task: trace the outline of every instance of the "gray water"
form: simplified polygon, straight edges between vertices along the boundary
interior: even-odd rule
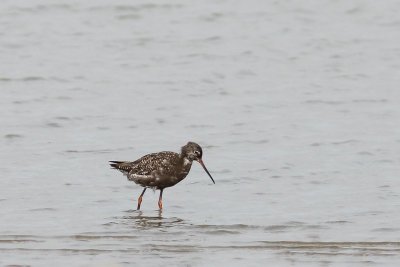
[[[382,1],[224,1],[100,1],[2,0],[0,7],[0,161],[0,266],[216,266],[397,266],[400,262],[400,104],[400,1]],[[216,181],[215,186],[197,163],[185,181],[164,191],[164,211],[157,209],[158,192],[146,191],[141,212],[135,210],[141,188],[107,166],[108,160],[134,160],[145,154],[164,150],[177,151],[189,140],[203,145],[205,163]]]

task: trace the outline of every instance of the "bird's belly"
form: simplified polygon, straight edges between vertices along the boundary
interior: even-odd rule
[[[154,175],[157,184],[157,188],[164,188],[173,186],[183,180],[188,174],[190,170],[190,165],[184,165],[183,168],[173,171],[169,171],[168,169],[162,168],[152,174]]]
[[[187,173],[185,174],[181,174],[170,176],[172,175],[163,175],[157,176],[155,180],[156,180],[157,188],[164,188],[173,186],[183,180],[187,175]]]

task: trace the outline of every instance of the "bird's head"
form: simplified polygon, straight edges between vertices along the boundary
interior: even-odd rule
[[[193,142],[188,142],[184,147],[183,145],[181,152],[183,156],[191,161],[195,160],[197,161],[202,158],[202,153],[203,155],[202,149],[199,145]]]
[[[205,166],[202,160],[202,154],[203,156],[202,148],[196,143],[192,142],[188,142],[185,146],[182,147],[181,152],[181,153],[184,158],[186,158],[192,162],[194,160],[200,163],[200,164],[209,176],[215,185],[215,182],[211,175]]]

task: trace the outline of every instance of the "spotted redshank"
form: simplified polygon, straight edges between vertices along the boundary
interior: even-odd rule
[[[137,210],[140,210],[143,196],[147,188],[151,188],[155,190],[160,190],[158,205],[161,210],[162,208],[162,195],[165,188],[173,186],[183,180],[188,175],[193,161],[198,161],[215,185],[214,180],[202,161],[202,148],[197,144],[193,142],[189,142],[181,148],[181,154],[167,151],[149,154],[133,162],[123,161],[111,161],[111,167],[120,171],[127,176],[128,180],[133,181],[144,188],[138,200]]]

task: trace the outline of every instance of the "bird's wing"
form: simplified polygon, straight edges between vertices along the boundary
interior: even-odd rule
[[[178,158],[179,160],[179,154],[172,152],[158,152],[160,153],[155,153],[144,156],[136,161],[131,163],[131,170],[127,176],[129,180],[133,181],[138,184],[145,187],[157,187],[159,177],[163,170],[169,166],[173,165]]]
[[[111,166],[116,169],[122,172],[130,180],[145,187],[155,187],[157,184],[157,180],[160,176],[169,175],[173,174],[173,169],[179,160],[179,154],[174,152],[164,151],[165,152],[154,153],[146,155],[137,160],[132,162],[120,161],[111,161]]]
[[[155,172],[160,170],[160,168],[164,168],[171,165],[175,161],[179,158],[179,154],[172,152],[165,151],[165,152],[154,153],[146,155],[139,159],[135,161],[130,163],[131,168],[129,172],[130,174],[143,175],[151,175]]]

